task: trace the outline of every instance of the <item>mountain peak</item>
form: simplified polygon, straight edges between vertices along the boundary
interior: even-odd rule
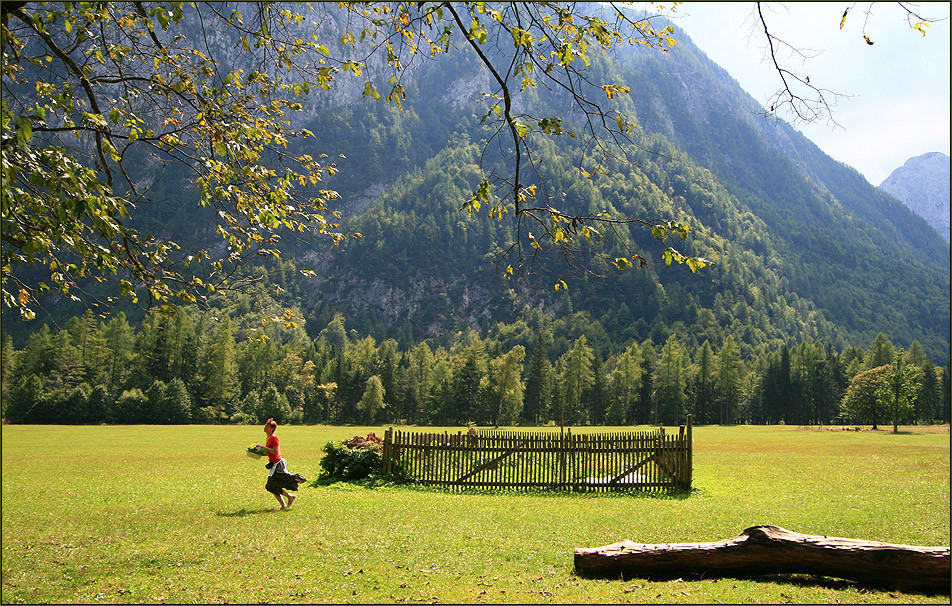
[[[896,169],[878,186],[895,197],[923,218],[941,234],[946,241],[950,242],[950,156],[940,152],[931,152],[908,159],[901,167]]]

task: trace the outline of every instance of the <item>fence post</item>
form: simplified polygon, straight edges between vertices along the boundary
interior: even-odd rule
[[[384,475],[389,475],[393,473],[392,454],[392,444],[393,428],[389,427],[385,432],[383,448]]]
[[[693,479],[693,437],[692,433],[693,415],[688,414],[686,420],[687,461],[686,462],[686,484],[685,488],[690,491]]]

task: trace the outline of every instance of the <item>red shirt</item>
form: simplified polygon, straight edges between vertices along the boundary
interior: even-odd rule
[[[271,454],[269,451],[268,457],[270,462],[275,463],[281,459],[279,440],[276,435],[272,434],[266,441],[265,446],[269,448],[273,448],[277,449],[277,454]]]

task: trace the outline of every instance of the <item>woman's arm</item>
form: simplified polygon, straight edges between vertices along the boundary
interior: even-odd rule
[[[267,453],[271,454],[275,454],[279,453],[277,448],[272,448],[262,444],[257,444],[256,447],[259,447],[264,449]]]

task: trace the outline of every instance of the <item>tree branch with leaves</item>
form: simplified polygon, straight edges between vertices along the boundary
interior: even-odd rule
[[[119,282],[119,294],[152,306],[199,301],[216,291],[242,287],[235,271],[254,257],[279,255],[282,231],[320,236],[336,244],[344,239],[333,204],[338,195],[323,184],[338,168],[325,156],[296,152],[312,132],[293,126],[311,91],[332,89],[339,74],[364,79],[364,96],[381,99],[366,66],[371,57],[382,57],[394,73],[385,101],[402,106],[404,70],[415,61],[438,57],[455,44],[473,51],[493,77],[493,89],[485,92],[486,121],[496,123],[511,147],[505,171],[489,167],[463,209],[473,212],[487,206],[491,217],[515,216],[519,224],[518,252],[548,245],[569,257],[580,250],[578,242],[602,235],[597,225],[639,224],[662,241],[675,232],[684,238],[691,228],[677,222],[571,213],[535,196],[546,183],[531,182],[533,135],[582,137],[587,148],[614,153],[635,142],[633,121],[604,103],[629,91],[624,83],[591,81],[585,68],[595,53],[633,44],[664,49],[674,45],[671,26],[655,29],[653,17],[636,18],[624,4],[434,2],[316,4],[140,2],[55,3],[9,2],[2,4],[2,231],[3,261],[0,269],[3,305],[29,320],[42,294],[52,290],[79,301],[86,280]],[[152,185],[165,166],[184,165],[200,206],[212,211],[226,251],[185,250],[173,240],[141,232],[134,221],[138,207],[155,201]],[[563,93],[580,119],[578,131],[569,130],[566,115],[535,116],[514,110],[516,98],[540,85]],[[693,271],[707,262],[667,249],[664,261],[687,262]],[[25,267],[44,273],[37,282],[22,277]],[[613,263],[624,268],[644,260],[635,255]],[[605,168],[579,166],[580,175],[591,177]],[[342,31],[324,25],[345,16]]]

